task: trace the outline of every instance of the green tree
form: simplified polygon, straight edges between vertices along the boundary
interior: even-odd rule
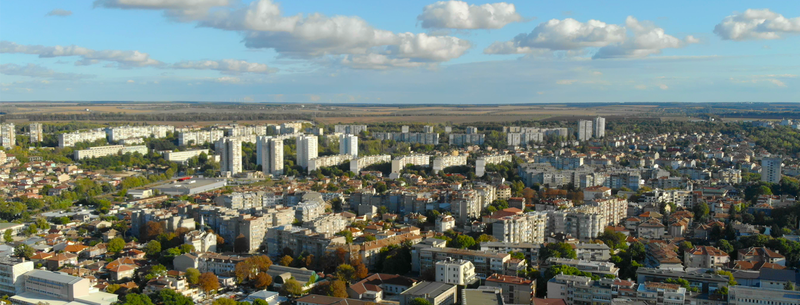
[[[160,264],[152,266],[150,272],[146,275],[145,279],[149,280],[163,276],[167,274],[167,270],[165,266]]]
[[[162,251],[161,244],[159,241],[155,240],[151,240],[151,241],[147,243],[144,249],[147,254],[148,255],[152,256],[156,256]]]
[[[269,305],[268,302],[262,299],[257,299],[253,301],[252,305]]]
[[[122,305],[154,305],[153,301],[147,296],[148,295],[142,294],[131,293],[126,295],[124,299],[125,301],[120,304]]]
[[[15,247],[14,251],[14,255],[19,257],[23,257],[29,259],[32,255],[33,257],[35,250],[30,246],[26,244],[22,243]]]
[[[576,259],[577,257],[576,251],[572,247],[572,245],[565,243],[550,243],[544,248],[540,252],[540,260],[545,261],[551,257]]]
[[[336,272],[336,276],[341,280],[348,282],[352,281],[354,279],[356,271],[354,267],[348,264],[342,264],[337,267]]]
[[[233,299],[225,297],[221,297],[216,299],[212,302],[212,305],[237,305],[237,302]]]
[[[288,280],[282,285],[281,290],[286,294],[290,296],[299,296],[303,294],[304,292],[303,288],[303,284],[302,284],[293,278]]]
[[[195,305],[191,298],[189,298],[179,293],[178,293],[171,289],[164,289],[159,291],[155,298],[155,303],[160,303],[164,305]]]
[[[4,239],[6,243],[10,243],[14,241],[13,237],[13,233],[11,229],[7,229],[4,233]]]
[[[189,283],[194,285],[199,283],[199,278],[201,274],[201,273],[198,269],[194,268],[187,268],[185,275]]]
[[[116,237],[108,242],[107,249],[108,252],[113,253],[117,253],[121,252],[124,248],[126,244],[124,240],[120,237]]]
[[[702,202],[695,204],[693,208],[693,211],[695,215],[695,220],[701,220],[708,216],[710,209],[709,211],[709,207],[705,202]]]
[[[717,247],[721,250],[727,253],[730,255],[734,254],[735,249],[734,248],[728,241],[729,240],[721,239],[717,241]]]
[[[465,249],[473,247],[476,243],[474,239],[471,237],[467,235],[460,235],[451,241],[451,245],[449,246],[456,248]]]
[[[431,303],[427,300],[423,298],[413,298],[409,303],[409,305],[431,305]]]

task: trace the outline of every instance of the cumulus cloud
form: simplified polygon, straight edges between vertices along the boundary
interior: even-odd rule
[[[532,32],[519,34],[513,40],[496,42],[483,51],[487,54],[544,54],[556,51],[564,51],[568,54],[580,54],[588,48],[599,48],[593,58],[642,57],[660,53],[663,48],[679,48],[691,43],[696,43],[700,41],[691,35],[682,40],[668,34],[661,28],[657,27],[650,22],[641,22],[629,15],[624,25],[609,24],[598,20],[590,20],[584,23],[571,18],[561,20],[553,19],[536,26]]]
[[[241,79],[237,77],[233,77],[225,76],[226,77],[221,77],[216,79],[215,81],[217,82],[224,83],[237,83],[241,82]]]
[[[714,33],[726,40],[735,40],[739,41],[744,40],[777,39],[781,38],[785,34],[796,34],[800,33],[800,17],[787,18],[768,9],[749,9],[744,12],[728,16],[715,26]]]
[[[12,64],[4,64],[0,66],[0,74],[19,76],[23,76],[41,78],[45,78],[59,80],[74,80],[95,77],[92,75],[69,73],[61,73],[39,65],[33,64],[22,65]]]
[[[269,73],[276,72],[278,69],[271,68],[265,64],[255,63],[240,60],[230,59],[222,59],[224,60],[185,61],[179,62],[172,65],[172,68],[179,69],[213,70],[220,71],[227,74],[254,73]]]
[[[556,81],[556,84],[561,85],[571,85],[576,82],[578,81],[573,79],[569,79],[567,80],[560,80]]]
[[[118,67],[123,68],[135,67],[156,66],[164,65],[160,61],[150,58],[149,54],[136,51],[103,50],[98,51],[73,45],[69,46],[52,46],[30,45],[22,45],[7,41],[0,41],[0,53],[17,53],[37,55],[41,58],[66,57],[73,56],[81,58],[74,65],[90,65],[102,62],[109,62]]]
[[[46,16],[59,16],[64,17],[72,15],[72,12],[68,10],[60,9],[53,9],[53,10],[47,13]]]
[[[209,10],[210,5],[228,4],[228,1],[217,1],[208,0],[200,2],[205,3],[207,14],[198,14],[192,15],[200,26],[240,32],[244,37],[245,47],[271,49],[285,57],[310,59],[333,58],[334,62],[347,63],[354,67],[373,68],[416,66],[447,61],[462,56],[471,46],[468,41],[449,36],[432,36],[421,33],[396,33],[375,28],[364,20],[356,16],[328,16],[318,13],[284,16],[279,5],[269,0],[259,0],[239,9],[221,8]],[[184,5],[160,6],[150,5],[145,7],[142,3],[162,3],[185,4],[191,0],[100,0],[94,4],[105,7],[138,8],[171,10],[184,9],[188,7]],[[119,2],[138,2],[138,7],[133,5],[119,6]],[[354,65],[355,61],[363,64]],[[375,61],[375,66],[369,65]]]
[[[471,5],[462,1],[440,1],[433,4],[425,6],[422,13],[417,18],[423,28],[442,29],[499,29],[510,23],[524,20],[516,11],[514,4],[507,3],[503,2],[479,5]]]

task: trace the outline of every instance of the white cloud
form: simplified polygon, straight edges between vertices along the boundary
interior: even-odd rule
[[[647,89],[647,86],[645,85],[639,84],[641,85],[638,85],[634,86],[634,88],[639,90],[643,90]]]
[[[756,75],[749,79],[740,79],[730,78],[730,81],[734,83],[750,83],[755,84],[760,83],[764,83],[764,82],[773,84],[778,87],[782,87],[783,88],[788,87],[784,82],[776,78],[770,78],[770,75]],[[784,76],[780,75],[774,75],[777,77],[791,78],[795,76],[792,75]]]
[[[614,43],[624,41],[626,35],[624,26],[609,24],[593,19],[583,23],[571,18],[561,20],[553,19],[536,26],[532,32],[517,35],[513,40],[506,42],[495,42],[483,51],[488,54],[519,54],[532,52],[536,49],[555,50],[575,50],[587,47],[602,47]]]
[[[670,88],[666,85],[664,84],[660,84],[658,85],[661,90],[667,90]]]
[[[584,23],[571,18],[561,20],[553,19],[536,26],[532,32],[520,34],[510,41],[500,42],[495,42],[483,51],[487,54],[546,54],[555,51],[566,51],[564,55],[580,54],[588,48],[600,48],[593,58],[644,57],[653,54],[659,54],[664,48],[679,48],[691,43],[700,42],[693,36],[688,36],[683,40],[667,34],[664,30],[646,21],[641,22],[630,15],[626,20],[625,25],[608,24],[597,20],[590,20]],[[629,29],[632,35],[628,35]]]
[[[318,13],[284,16],[279,5],[269,0],[259,0],[239,9],[222,8],[210,9],[231,2],[220,0],[100,0],[95,2],[96,6],[116,8],[160,9],[170,11],[189,9],[206,9],[205,15],[197,13],[184,15],[183,21],[194,20],[201,26],[240,32],[244,35],[245,47],[273,49],[282,56],[309,59],[334,58],[333,62],[343,62],[341,58],[347,58],[352,64],[359,56],[364,64],[358,67],[373,68],[414,66],[447,61],[462,56],[471,46],[468,41],[449,36],[430,36],[423,33],[396,33],[375,28],[364,20],[356,16],[328,16]],[[378,61],[377,67],[369,67],[369,62]],[[198,2],[197,6],[186,5],[191,2]]]
[[[265,64],[255,63],[240,60],[228,59],[222,59],[224,60],[185,61],[179,62],[172,65],[171,67],[177,69],[214,70],[229,74],[250,73],[269,73],[276,72],[278,69],[271,68]]]
[[[241,82],[241,79],[237,77],[233,77],[225,76],[226,77],[221,77],[216,79],[217,82],[224,83],[237,83]]]
[[[47,13],[46,16],[59,16],[64,17],[72,15],[72,12],[68,10],[60,9],[53,9],[53,10]]]
[[[768,79],[766,80],[780,87],[786,87],[786,84],[783,82],[777,79]]]
[[[768,9],[749,9],[744,12],[728,16],[715,26],[714,33],[726,40],[738,40],[780,39],[785,34],[796,34],[800,33],[800,17],[787,18],[780,14],[773,12]]]
[[[94,7],[114,8],[123,9],[139,9],[164,10],[169,17],[185,21],[192,20],[206,16],[211,8],[221,6],[227,6],[231,4],[232,0],[95,0]]]
[[[127,83],[135,83],[135,81],[133,80],[127,80]]]
[[[444,29],[499,29],[512,22],[519,22],[524,19],[516,12],[515,5],[503,2],[479,5],[471,5],[462,1],[440,1],[433,4],[425,6],[422,13],[417,18],[423,28]]]
[[[578,80],[571,79],[567,79],[569,80],[560,80],[556,81],[556,84],[561,85],[571,85],[577,81]]]
[[[38,55],[41,58],[45,58],[75,56],[80,58],[74,65],[89,65],[101,62],[110,62],[121,68],[152,66],[159,66],[164,63],[150,58],[149,54],[136,51],[103,50],[98,51],[73,45],[71,46],[52,46],[30,45],[22,45],[7,41],[0,41],[0,53],[18,53]]]
[[[51,69],[35,64],[20,65],[12,64],[4,64],[0,66],[0,74],[31,77],[44,78],[59,80],[72,80],[95,77],[92,75],[69,73],[65,73],[57,72]]]

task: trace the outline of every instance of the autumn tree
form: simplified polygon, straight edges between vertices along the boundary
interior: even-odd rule
[[[212,303],[212,305],[237,305],[237,302],[233,299],[225,297],[215,299]]]
[[[328,288],[329,288],[328,295],[334,297],[343,298],[347,298],[348,296],[347,290],[347,286],[346,282],[340,279],[334,281],[330,284]]]
[[[348,264],[340,264],[336,269],[336,276],[341,280],[348,282],[352,281],[355,277],[356,271],[354,267]]]
[[[359,259],[360,260],[356,260],[352,261],[351,265],[355,268],[355,275],[354,273],[355,280],[359,280],[367,277],[369,272],[367,267],[364,265],[363,261]]]
[[[142,241],[148,241],[154,239],[164,232],[164,226],[159,222],[153,221],[149,221],[141,228],[140,237]]]
[[[254,282],[254,286],[259,289],[265,289],[270,285],[271,285],[273,280],[271,276],[265,272],[261,272],[256,275],[255,278]]]
[[[299,296],[303,294],[304,293],[303,286],[301,283],[294,279],[288,279],[281,287],[281,291],[290,296]]]
[[[218,278],[213,272],[207,272],[200,275],[198,284],[204,292],[208,292],[216,290],[220,287]]]
[[[267,272],[269,268],[272,264],[272,262],[265,254],[260,256],[255,256],[249,257],[243,261],[235,265],[235,269],[234,272],[239,282],[246,280],[250,280],[254,279],[257,274],[261,272]]]
[[[282,266],[288,266],[292,263],[294,259],[290,256],[286,255],[279,260],[279,264]]]
[[[187,268],[185,275],[189,283],[194,285],[199,283],[199,279],[201,274],[199,270],[195,268]]]

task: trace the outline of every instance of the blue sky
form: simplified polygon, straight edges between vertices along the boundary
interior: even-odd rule
[[[477,103],[648,102],[671,101],[696,102],[800,102],[800,5],[792,1],[671,1],[665,4],[646,1],[547,1],[501,2],[372,1],[100,0],[96,1],[7,1],[0,3],[0,101],[48,100],[53,101],[230,101],[319,103],[350,102],[378,104],[411,103],[473,104]]]

